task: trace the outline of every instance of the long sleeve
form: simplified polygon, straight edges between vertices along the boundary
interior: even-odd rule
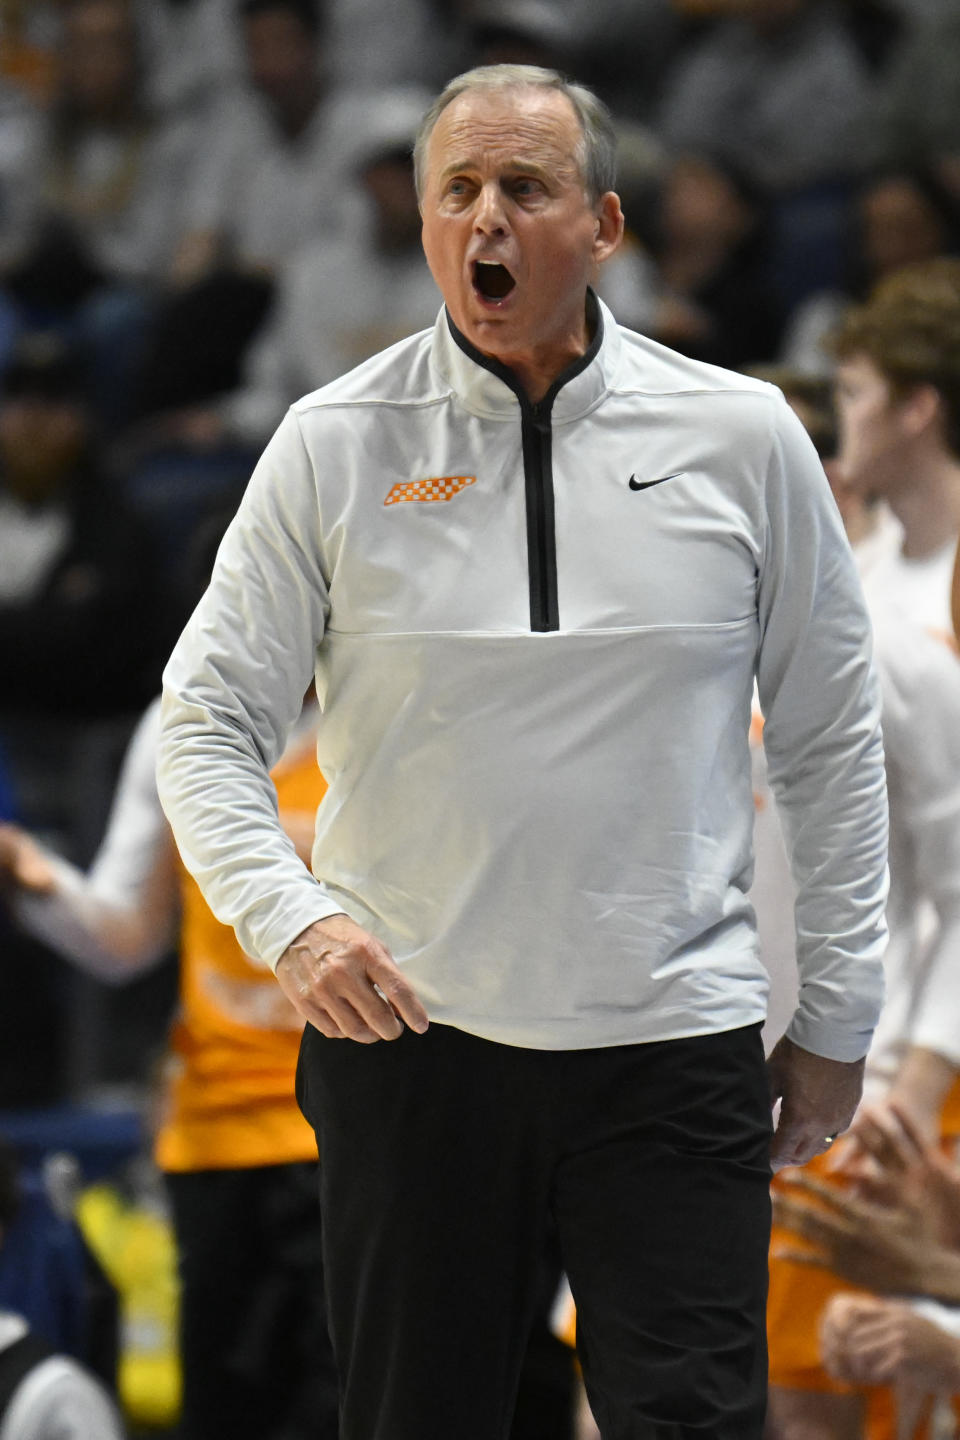
[[[924,946],[919,965],[910,967],[904,981],[911,984],[904,1042],[933,1051],[960,1067],[960,661],[940,642],[907,626],[884,628],[878,639],[878,661],[884,697],[884,725],[891,790],[891,830],[906,873],[901,881],[915,930],[921,903],[931,904],[934,914],[933,933],[916,939]]]
[[[761,566],[759,600],[761,628],[758,680],[770,779],[782,820],[797,889],[796,916],[799,1003],[787,1033],[799,1046],[830,1058],[850,1061],[865,1055],[881,1008],[886,884],[887,809],[878,688],[872,665],[869,623],[851,555],[820,464],[801,425],[784,405],[775,431],[767,477],[768,539]]]
[[[274,966],[289,943],[312,922],[342,911],[342,904],[331,900],[304,867],[278,821],[276,794],[268,773],[279,756],[313,674],[316,650],[324,631],[327,609],[326,566],[320,551],[317,489],[295,413],[289,412],[265,450],[220,551],[210,586],[179,642],[165,672],[158,777],[160,795],[183,859],[219,920],[234,926],[243,951]]]
[[[167,954],[174,943],[179,904],[172,841],[156,790],[155,764],[159,709],[158,701],[147,710],[130,743],[124,761],[104,840],[87,874],[58,856],[48,856],[56,878],[53,892],[44,895],[20,894],[13,902],[15,916],[24,928],[97,978],[118,983],[135,977]]]

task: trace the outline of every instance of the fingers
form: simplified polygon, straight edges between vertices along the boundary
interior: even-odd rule
[[[875,1220],[879,1212],[835,1187],[809,1176],[799,1176],[789,1182],[789,1190],[775,1190],[773,1197],[773,1216],[776,1224],[790,1231],[804,1245],[814,1249],[799,1251],[791,1245],[777,1244],[774,1249],[775,1258],[833,1270],[855,1284],[871,1283],[871,1288],[897,1288],[882,1284],[879,1269],[871,1282],[879,1260],[884,1258],[884,1238],[878,1234]]]
[[[858,1383],[866,1381],[866,1369],[875,1367],[877,1356],[890,1329],[885,1304],[870,1297],[859,1297],[841,1293],[832,1297],[825,1309],[820,1326],[820,1346],[825,1369],[836,1379]]]
[[[888,1109],[895,1118],[899,1127],[902,1148],[908,1159],[908,1163],[927,1160],[932,1148],[926,1136],[910,1113],[897,1100],[890,1100]]]
[[[771,1148],[771,1163],[775,1171],[787,1165],[801,1165],[830,1148],[834,1138],[847,1128],[856,1110],[862,1090],[863,1061],[841,1062],[808,1052],[782,1036],[767,1062],[771,1095],[780,1094],[782,1101],[780,1114]]]
[[[402,1027],[396,1017],[387,1011],[382,1001],[378,1010],[368,1019],[363,996],[358,996],[356,1000],[329,992],[324,998],[324,1018],[333,1025],[333,1038],[346,1038],[359,1043],[370,1044],[382,1039],[396,1039],[402,1031]]]
[[[377,1039],[395,1039],[402,1033],[403,1025],[385,998],[376,989],[372,971],[397,970],[387,953],[374,937],[365,934],[362,939],[354,940],[326,956],[321,982],[323,1001],[329,1014],[339,1025],[345,1036],[368,1043]]]
[[[771,1167],[776,1172],[785,1168],[802,1166],[815,1157],[828,1151],[834,1140],[821,1132],[822,1127],[812,1128],[808,1121],[802,1124],[792,1123],[781,1110],[781,1116],[772,1140],[770,1154]]]
[[[327,1038],[345,1038],[366,1044],[399,1038],[405,1023],[420,1033],[428,1027],[428,1017],[414,990],[381,943],[343,915],[309,926],[288,948],[278,962],[276,974],[282,988],[299,1012]]]
[[[836,1378],[867,1384],[889,1383],[899,1377],[905,1356],[904,1333],[905,1308],[900,1304],[871,1297],[858,1297],[838,1295],[828,1305],[821,1324],[820,1337],[825,1366]]]
[[[368,975],[393,1011],[403,1022],[418,1033],[423,1033],[428,1027],[429,1021],[427,1013],[412,987],[384,949],[380,947],[379,953],[372,958]]]
[[[777,1243],[772,1247],[771,1256],[777,1260],[813,1269],[828,1270],[832,1268],[828,1260],[823,1254],[810,1250],[803,1250],[785,1243]]]
[[[857,1205],[846,1192],[810,1173],[799,1172],[782,1177],[790,1187],[792,1192],[816,1198],[826,1208],[840,1215],[857,1212]]]
[[[854,1228],[842,1215],[828,1212],[808,1203],[795,1200],[782,1194],[776,1194],[773,1199],[773,1215],[775,1223],[805,1240],[826,1248],[833,1246],[836,1241],[846,1239],[852,1235]]]
[[[899,1178],[916,1162],[918,1155],[915,1145],[911,1144],[903,1129],[899,1117],[886,1106],[865,1107],[857,1119],[856,1126],[857,1140],[883,1170],[893,1178]]]

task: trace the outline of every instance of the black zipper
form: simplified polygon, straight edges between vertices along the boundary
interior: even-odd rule
[[[594,292],[589,289],[587,297],[587,317],[592,330],[592,340],[585,353],[561,374],[539,402],[532,404],[512,371],[495,358],[484,355],[459,331],[447,311],[448,326],[455,341],[468,357],[500,378],[516,396],[520,405],[522,453],[524,467],[530,625],[532,632],[548,632],[559,630],[559,604],[552,457],[552,410],[554,401],[561,388],[590,364],[598,352],[602,339],[602,318]]]
[[[532,407],[524,396],[521,400],[521,428],[525,483],[526,518],[530,619],[531,630],[538,633],[559,630],[559,604],[557,574],[555,521],[552,467],[552,436],[551,417],[553,392]]]

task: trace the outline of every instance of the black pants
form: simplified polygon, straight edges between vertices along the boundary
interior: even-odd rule
[[[435,1024],[427,1033],[364,1046],[306,1030],[298,1070],[298,1098],[318,1137],[329,1321],[341,1382],[341,1437],[348,1440],[501,1440],[509,1431],[518,1374],[529,1327],[548,1217],[553,1218],[578,1311],[578,1346],[587,1389],[604,1440],[758,1440],[762,1430],[766,1379],[764,1320],[769,1214],[770,1109],[759,1027],[689,1039],[588,1051],[534,1051],[496,1044]]]
[[[322,1300],[322,1264],[315,1164],[288,1165],[167,1175],[178,1248],[181,1285],[181,1347],[184,1387],[181,1440],[335,1440],[337,1433],[336,1381]]]

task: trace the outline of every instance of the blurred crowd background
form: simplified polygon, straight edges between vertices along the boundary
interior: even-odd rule
[[[960,253],[960,9],[954,0],[0,0],[0,821],[15,821],[83,868],[101,840],[120,761],[143,709],[158,692],[163,661],[204,584],[212,553],[264,444],[289,403],[405,335],[432,324],[441,303],[422,256],[410,150],[420,115],[444,81],[471,65],[507,60],[552,65],[591,85],[610,106],[617,124],[627,244],[602,275],[601,292],[621,322],[706,361],[828,387],[832,363],[825,339],[847,310],[903,265]],[[17,1116],[55,1116],[29,1131],[40,1155],[54,1145],[84,1151],[65,1115],[114,1115],[115,1130],[97,1129],[102,1170],[141,1153],[139,1119],[177,996],[175,954],[121,988],[107,988],[31,938],[0,905],[0,1129],[17,1136]],[[166,1229],[141,1241],[170,1272]]]

